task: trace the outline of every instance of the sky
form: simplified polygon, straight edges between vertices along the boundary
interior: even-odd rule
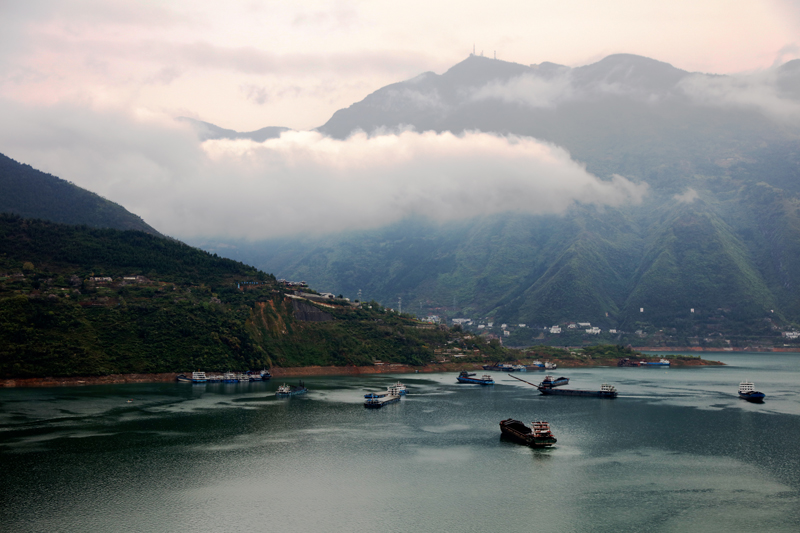
[[[561,195],[551,206],[580,201],[588,183],[598,191],[610,186],[617,195],[608,204],[644,194],[620,177],[600,183],[560,148],[533,140],[499,141],[488,136],[433,136],[412,132],[384,136],[381,141],[360,138],[335,142],[308,131],[325,123],[336,110],[348,106],[383,86],[429,71],[442,73],[472,52],[528,65],[548,61],[573,66],[587,65],[613,53],[633,53],[664,61],[687,71],[723,74],[764,71],[800,55],[800,2],[777,0],[676,0],[669,2],[564,0],[559,2],[537,0],[484,2],[360,1],[74,1],[0,0],[0,145],[0,152],[106,196],[140,215],[158,229],[179,237],[212,233],[240,234],[246,219],[234,195],[220,192],[250,190],[266,193],[292,183],[295,190],[328,191],[339,204],[355,210],[368,190],[387,217],[355,215],[332,227],[342,229],[380,224],[413,212],[418,198],[445,198],[477,179],[460,164],[461,154],[474,154],[476,169],[498,154],[519,164],[502,177],[507,196],[495,198],[496,207],[512,201],[521,190]],[[243,132],[276,125],[298,130],[284,138],[259,145],[211,141],[199,146],[188,130],[173,123],[176,116],[192,117]],[[480,205],[481,194],[465,194],[461,200],[435,203],[438,213],[500,210]],[[422,160],[448,178],[439,183],[408,178]],[[380,156],[390,145],[415,159],[388,163]],[[274,234],[284,234],[297,224],[275,225]],[[285,211],[284,220],[298,222],[302,214]],[[297,165],[298,152],[315,164]],[[400,191],[387,177],[408,184]],[[533,160],[537,174],[523,173]]]

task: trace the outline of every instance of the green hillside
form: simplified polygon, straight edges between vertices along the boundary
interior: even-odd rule
[[[14,213],[26,218],[35,218],[68,224],[83,224],[94,227],[137,230],[156,235],[160,234],[140,218],[117,204],[59,178],[37,170],[28,165],[19,163],[0,153],[0,213]]]
[[[369,365],[376,359],[387,363],[424,364],[433,359],[434,351],[454,342],[467,347],[464,334],[420,323],[411,317],[386,310],[376,302],[360,307],[335,298],[322,304],[294,296],[290,290],[277,283],[273,276],[250,267],[170,240],[139,232],[64,225],[0,214],[0,378],[47,376],[84,376],[122,373],[218,371],[314,365]],[[500,360],[508,355],[498,344],[471,337],[468,348]]]

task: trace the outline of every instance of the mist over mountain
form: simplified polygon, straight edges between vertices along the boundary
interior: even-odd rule
[[[211,123],[187,117],[179,117],[175,120],[188,124],[194,128],[197,133],[198,137],[201,141],[223,139],[248,139],[257,142],[262,142],[268,139],[280,137],[281,133],[292,130],[285,127],[266,127],[250,132],[239,132],[234,130],[222,128]]]
[[[158,236],[162,235],[136,215],[130,212],[123,207],[96,194],[50,174],[45,173],[0,154],[0,213],[12,213],[28,218],[33,218],[74,225],[83,224],[93,227],[123,230],[138,230]]]
[[[454,221],[433,222],[437,217],[414,216],[375,230],[343,232],[316,238],[284,238],[258,242],[206,241],[206,247],[293,279],[303,279],[319,287],[355,298],[357,292],[390,305],[401,297],[406,311],[493,318],[497,321],[545,326],[567,321],[588,321],[609,328],[675,328],[684,338],[707,336],[726,328],[800,321],[800,199],[800,62],[793,61],[767,72],[738,76],[722,76],[688,72],[649,58],[619,53],[578,69],[550,63],[526,66],[473,55],[442,74],[427,73],[380,89],[347,108],[337,111],[318,131],[341,140],[361,131],[370,136],[412,130],[456,133],[489,132],[511,138],[530,137],[568,149],[570,156],[603,181],[616,175],[649,188],[641,203],[592,206],[578,200],[563,214],[492,213]],[[499,165],[474,185],[488,194],[503,171]]]

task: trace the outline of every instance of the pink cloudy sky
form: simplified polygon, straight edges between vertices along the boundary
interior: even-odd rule
[[[794,0],[673,0],[667,3],[636,0],[572,0],[422,1],[416,0],[322,1],[134,1],[86,0],[70,1],[4,0],[0,2],[0,97],[33,105],[76,102],[97,107],[124,108],[136,113],[190,116],[242,131],[277,125],[306,130],[323,124],[335,110],[349,105],[382,86],[430,70],[440,73],[467,56],[474,43],[479,53],[525,64],[549,61],[575,66],[590,63],[612,53],[627,52],[655,58],[689,71],[728,73],[758,70],[799,56],[800,8]]]
[[[576,67],[618,52],[644,55],[689,71],[725,74],[751,72],[749,77],[703,79],[685,87],[688,95],[714,105],[753,106],[785,121],[800,115],[797,103],[784,100],[769,84],[769,68],[799,56],[800,10],[796,2],[776,0],[618,0],[430,1],[410,0],[226,1],[0,0],[0,153],[96,192],[136,213],[160,231],[179,238],[228,237],[260,238],[323,229],[329,231],[375,227],[420,213],[441,220],[511,209],[539,213],[560,213],[576,202],[612,206],[641,201],[649,187],[623,176],[593,176],[563,148],[528,138],[510,138],[479,132],[462,135],[408,132],[334,140],[307,130],[324,124],[336,110],[348,106],[381,87],[431,70],[440,74],[473,51],[524,64],[550,61]],[[243,132],[276,125],[298,130],[260,144],[247,140],[200,142],[191,128],[173,118],[185,115]],[[282,193],[303,194],[303,208],[269,200]],[[546,99],[558,86],[540,93],[523,86],[525,98]],[[501,88],[500,98],[514,93],[514,86]]]

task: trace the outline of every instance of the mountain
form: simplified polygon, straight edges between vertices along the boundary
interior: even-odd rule
[[[266,127],[250,132],[236,132],[238,131],[222,128],[210,123],[186,117],[179,117],[175,120],[186,123],[192,126],[198,134],[198,138],[202,141],[218,139],[249,139],[258,142],[263,142],[268,139],[280,137],[281,133],[287,131],[291,131],[290,128],[280,127]]]
[[[428,73],[378,90],[331,117],[318,131],[342,139],[359,130],[369,133],[408,128],[459,133],[472,130],[533,137],[562,146],[601,180],[619,174],[637,183],[647,183],[650,191],[642,204],[601,209],[576,204],[563,216],[536,216],[510,213],[441,224],[415,218],[376,230],[329,235],[313,239],[278,239],[256,243],[230,242],[224,253],[269,268],[283,278],[303,279],[328,290],[354,297],[358,292],[392,306],[401,297],[405,308],[419,314],[430,313],[541,327],[579,321],[626,332],[608,340],[638,343],[769,345],[781,343],[780,332],[800,322],[800,126],[793,118],[800,107],[800,62],[790,62],[772,71],[746,76],[722,76],[687,72],[654,59],[619,53],[582,68],[552,64],[522,65],[472,55],[443,74]],[[517,338],[528,343],[539,334],[531,332]],[[558,335],[542,341],[564,343]],[[224,252],[212,242],[204,246]]]
[[[83,224],[94,227],[127,230],[137,230],[156,235],[161,235],[139,217],[113,202],[64,180],[37,170],[26,164],[19,163],[0,153],[0,213],[13,213],[28,218],[38,218],[68,224]]]

